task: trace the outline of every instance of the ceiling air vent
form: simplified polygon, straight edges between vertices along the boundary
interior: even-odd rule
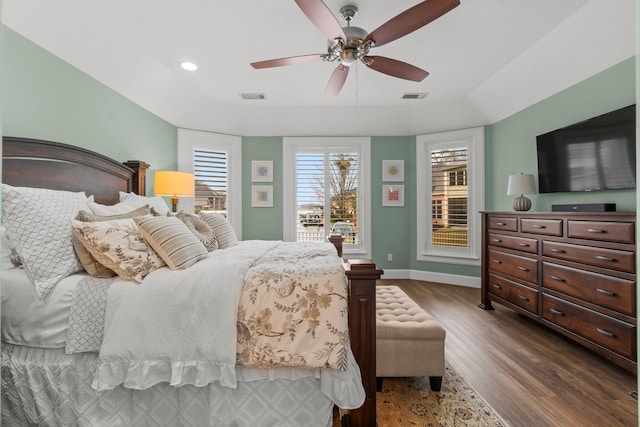
[[[427,93],[405,93],[402,97],[402,99],[424,99],[427,95]]]
[[[262,93],[240,93],[241,97],[246,100],[262,100],[266,99],[265,95]]]

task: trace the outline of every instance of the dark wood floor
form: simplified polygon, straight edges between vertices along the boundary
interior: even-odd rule
[[[447,331],[445,344],[447,361],[512,427],[565,426],[587,427],[592,426],[638,426],[638,401],[628,394],[637,389],[636,376],[609,362],[605,359],[524,316],[497,304],[494,311],[485,311],[479,308],[480,289],[411,280],[390,280],[381,280],[380,284],[397,284],[424,309],[439,321]]]

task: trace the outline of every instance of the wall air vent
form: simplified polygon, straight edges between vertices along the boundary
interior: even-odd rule
[[[265,95],[262,93],[242,93],[240,94],[242,98],[242,99],[249,100],[262,100],[266,99]]]
[[[427,95],[427,93],[405,93],[402,97],[402,99],[424,99]]]

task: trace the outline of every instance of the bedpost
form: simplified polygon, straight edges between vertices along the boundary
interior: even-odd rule
[[[331,233],[328,238],[328,239],[335,247],[337,251],[338,257],[342,258],[343,247],[343,243],[345,239],[345,237],[340,233]]]
[[[135,171],[135,173],[131,185],[131,191],[136,194],[143,196],[147,195],[146,194],[146,172],[150,165],[142,161],[136,160],[129,160],[122,163]]]
[[[350,425],[363,427],[376,426],[376,280],[380,279],[383,272],[370,259],[352,259],[342,263],[349,283],[349,331],[352,351],[359,366],[366,395],[364,404],[358,409],[351,411],[350,418]],[[349,425],[348,421],[342,425]]]

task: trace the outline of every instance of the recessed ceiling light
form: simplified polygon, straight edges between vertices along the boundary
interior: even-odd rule
[[[246,100],[265,100],[266,98],[264,94],[262,93],[240,93],[241,97]]]
[[[405,93],[402,97],[402,99],[423,99],[429,94],[425,93]]]
[[[182,68],[189,71],[194,71],[198,69],[197,65],[193,63],[188,61],[185,61],[180,64]]]

